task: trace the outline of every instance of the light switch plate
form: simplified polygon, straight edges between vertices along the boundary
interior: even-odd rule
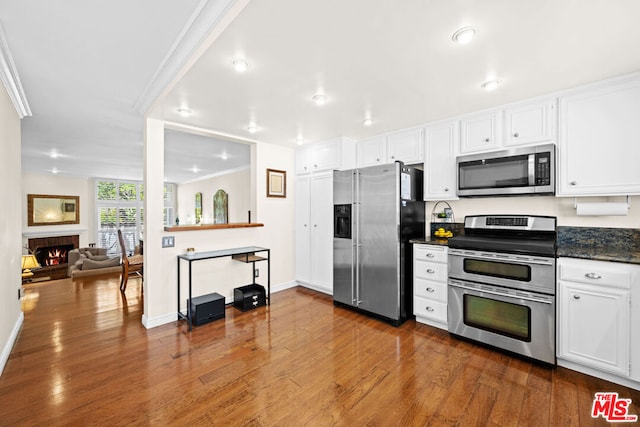
[[[163,236],[162,239],[162,247],[165,248],[170,247],[174,247],[175,245],[174,236]]]

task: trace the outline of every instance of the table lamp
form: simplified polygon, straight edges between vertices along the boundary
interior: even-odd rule
[[[29,269],[35,268],[39,268],[40,266],[34,254],[30,254],[28,255],[22,255],[22,278],[25,278],[33,276],[33,272]]]

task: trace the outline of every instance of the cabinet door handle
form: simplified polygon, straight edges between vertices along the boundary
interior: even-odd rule
[[[449,188],[444,188],[445,193],[446,192],[449,192]]]
[[[580,295],[576,294],[574,294],[573,297],[574,299],[578,300],[580,299]]]
[[[376,158],[376,161],[378,162],[381,160],[378,158]]]
[[[314,224],[314,227],[317,227],[317,224]]]
[[[602,277],[602,276],[596,273],[589,273],[585,274],[585,277],[591,279],[601,279]]]
[[[314,168],[317,168],[318,167],[317,164],[314,164]]]
[[[427,311],[431,312],[435,311],[434,310],[432,307],[428,306],[426,308]]]
[[[431,293],[435,292],[435,289],[430,287],[428,287],[427,286],[426,291]]]
[[[427,252],[426,257],[431,258],[433,258],[435,255],[432,253],[428,253]]]
[[[305,227],[307,227],[307,224],[302,225]]]
[[[520,137],[519,136],[519,135],[517,132],[512,135],[516,138]]]
[[[426,272],[430,274],[434,274],[436,272],[432,269],[427,269]]]
[[[391,159],[395,159],[395,156],[391,156]]]
[[[490,142],[490,138],[487,137],[487,139],[486,137],[484,141],[486,142]]]
[[[570,185],[573,186],[577,185],[577,182],[576,181],[572,181],[571,180]]]

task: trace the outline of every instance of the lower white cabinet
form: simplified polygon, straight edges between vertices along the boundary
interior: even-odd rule
[[[557,351],[558,365],[568,367],[617,382],[616,377],[640,381],[640,334],[638,305],[640,266],[618,263],[567,258],[558,258],[558,312],[557,327],[558,347]],[[598,375],[599,372],[616,376],[612,377]]]
[[[296,280],[304,286],[329,294],[333,294],[333,171],[324,173],[298,176],[296,184]]]
[[[447,326],[447,280],[448,276],[447,247],[424,244],[414,244],[413,249],[413,309],[416,321],[446,330]]]

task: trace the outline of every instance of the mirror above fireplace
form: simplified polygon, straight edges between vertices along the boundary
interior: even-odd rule
[[[79,196],[40,195],[32,194],[28,194],[28,204],[27,208],[28,218],[28,226],[52,225],[79,224]]]

